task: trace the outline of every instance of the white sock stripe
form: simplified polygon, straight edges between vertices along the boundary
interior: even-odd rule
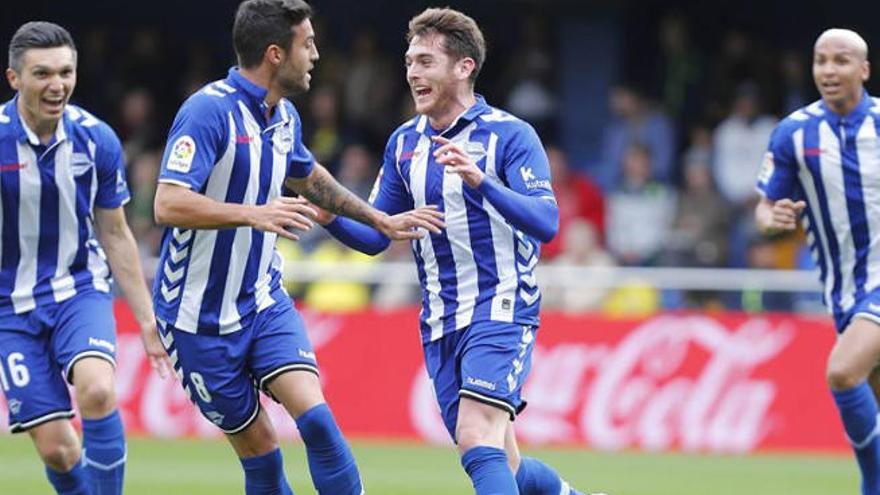
[[[83,466],[91,466],[100,470],[106,471],[110,471],[118,467],[126,462],[127,458],[127,449],[121,458],[114,462],[110,464],[105,464],[99,463],[87,457],[87,449],[83,449],[82,460]]]
[[[873,429],[869,435],[863,440],[858,442],[846,435],[848,440],[855,449],[859,450],[865,447],[876,437],[880,434],[880,414],[879,412],[875,418],[875,425]]]

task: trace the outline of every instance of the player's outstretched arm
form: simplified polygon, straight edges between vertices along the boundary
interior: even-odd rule
[[[317,213],[303,199],[282,197],[277,198],[264,205],[249,205],[219,202],[182,186],[160,182],[157,189],[154,206],[155,219],[158,224],[191,229],[218,229],[248,226],[267,232],[271,232],[292,240],[298,240],[299,237],[287,229],[309,230]]]
[[[435,162],[446,167],[447,173],[457,173],[468,186],[478,190],[500,214],[518,229],[544,242],[552,240],[558,230],[558,208],[552,196],[530,196],[510,189],[485,176],[476,164],[459,146],[447,139],[440,136],[435,136],[431,139],[442,146],[434,151]]]
[[[384,251],[390,244],[390,239],[376,229],[358,221],[332,214],[320,208],[315,207],[318,211],[317,221],[335,238],[347,246],[356,250],[372,256]],[[430,205],[401,213],[395,216],[409,215],[419,218],[426,223],[432,225],[431,232],[438,233],[445,226],[443,222],[443,213],[438,211],[436,206]]]
[[[159,338],[155,316],[149,292],[146,286],[136,243],[126,221],[123,207],[109,209],[95,208],[98,239],[106,255],[113,273],[114,279],[120,286],[139,325],[144,346],[152,367],[159,373],[160,377],[173,376],[173,368],[166,352]]]
[[[763,197],[756,207],[755,214],[756,225],[763,234],[770,235],[781,232],[792,231],[797,228],[797,220],[807,204],[802,200],[796,202],[786,198],[775,201]]]
[[[329,211],[371,226],[390,240],[409,240],[423,237],[424,233],[416,229],[423,228],[436,233],[442,226],[442,219],[438,220],[430,214],[408,212],[392,216],[375,208],[338,183],[324,167],[315,162],[311,173],[305,178],[287,177],[286,186],[301,195],[316,205]]]

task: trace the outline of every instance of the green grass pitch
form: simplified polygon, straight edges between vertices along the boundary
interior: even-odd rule
[[[526,451],[552,464],[575,486],[582,490],[602,492],[612,495],[819,495],[859,493],[856,463],[848,456],[788,455],[715,456],[671,454],[615,453],[554,449]],[[228,446],[222,441],[171,441],[135,438],[130,440],[126,480],[126,495],[215,495],[243,493],[243,479],[239,465]],[[450,448],[395,443],[355,442],[353,446],[369,495],[448,495],[473,493],[454,451]],[[0,436],[0,493],[7,495],[42,495],[52,493],[27,436]],[[286,470],[297,495],[314,494],[301,444],[289,443],[284,446]]]

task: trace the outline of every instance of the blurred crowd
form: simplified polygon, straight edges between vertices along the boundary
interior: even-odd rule
[[[543,249],[543,263],[588,266],[809,268],[813,262],[802,247],[802,234],[770,239],[758,235],[751,215],[757,196],[754,184],[771,131],[779,119],[817,97],[811,81],[809,52],[780,52],[753,35],[735,30],[719,33],[721,50],[706,51],[691,41],[686,18],[669,14],[658,25],[656,43],[658,55],[647,70],[643,59],[623,60],[621,75],[609,90],[606,104],[611,117],[604,126],[599,160],[575,161],[559,143],[557,82],[554,39],[543,22],[531,16],[520,25],[518,53],[490,52],[489,65],[476,88],[492,103],[532,123],[543,137],[552,171],[562,224],[558,236]],[[162,231],[153,222],[152,201],[167,130],[180,103],[205,83],[225,76],[230,54],[200,40],[173,47],[159,27],[141,27],[128,34],[122,47],[107,29],[93,29],[79,35],[79,84],[75,99],[109,122],[122,138],[128,161],[128,178],[133,198],[127,212],[149,274],[153,272]],[[312,90],[294,101],[303,117],[305,140],[319,162],[327,166],[344,185],[366,198],[376,175],[388,134],[413,114],[402,65],[402,40],[389,49],[368,26],[353,31],[345,37],[323,37],[320,19],[316,20],[321,56],[313,75]],[[648,312],[661,308],[730,308],[750,310],[793,310],[816,300],[787,294],[745,292],[741,293],[659,292],[636,282],[631,288],[598,292],[545,290],[546,305],[572,311]],[[388,308],[419,300],[413,286],[372,287],[332,280],[303,286],[292,283],[289,288],[315,308],[341,310],[360,309],[371,303]],[[282,243],[281,249],[288,260],[377,262],[372,258],[349,251],[316,229],[299,243]],[[411,260],[408,245],[395,245],[381,259]]]

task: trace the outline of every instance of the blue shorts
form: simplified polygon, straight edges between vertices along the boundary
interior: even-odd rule
[[[301,370],[318,373],[317,362],[302,319],[285,292],[273,293],[274,304],[245,321],[241,330],[225,335],[200,335],[182,331],[170,325],[160,324],[160,335],[186,393],[206,418],[228,434],[238,433],[246,428],[255,420],[260,409],[258,389],[268,393],[267,387],[271,380],[288,371]]]
[[[522,386],[531,368],[531,357],[537,329],[533,326],[491,321],[480,321],[458,331],[446,335],[438,340],[424,344],[425,363],[438,401],[445,426],[454,440],[455,435],[460,397],[466,397],[499,408],[509,413],[511,421],[525,408],[526,402],[521,399]]]
[[[84,357],[96,357],[105,359],[115,366],[116,339],[112,300],[109,294],[91,291],[77,294],[61,303],[42,305],[32,311],[0,319],[0,381],[10,412],[9,417],[10,431],[14,433],[22,432],[46,422],[62,418],[70,418],[74,415],[66,381],[71,384],[74,364]]]
[[[835,328],[838,334],[842,333],[854,318],[864,318],[880,325],[880,288],[875,288],[874,290],[862,296],[850,310],[846,312],[834,315]]]

